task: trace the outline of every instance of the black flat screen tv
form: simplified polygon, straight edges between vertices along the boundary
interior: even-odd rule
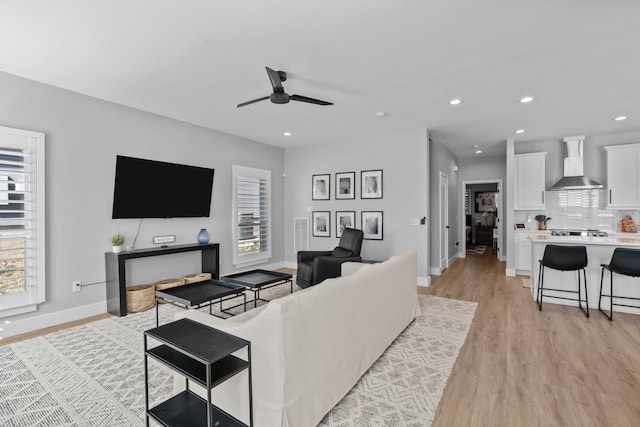
[[[112,219],[131,218],[163,218],[210,217],[214,169],[164,162],[117,155],[116,167]]]

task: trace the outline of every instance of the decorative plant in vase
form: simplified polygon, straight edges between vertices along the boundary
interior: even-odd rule
[[[551,218],[546,216],[547,215],[536,215],[535,218],[535,220],[539,222],[538,223],[539,230],[547,230],[547,222],[551,220]]]
[[[118,253],[122,252],[123,248],[122,245],[124,244],[125,238],[123,235],[119,234],[114,234],[111,239],[112,243],[112,252],[114,253]]]

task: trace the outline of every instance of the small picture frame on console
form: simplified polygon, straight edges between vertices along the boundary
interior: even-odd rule
[[[312,200],[330,200],[330,174],[323,174],[319,175],[312,175]]]
[[[330,211],[315,211],[312,213],[313,221],[313,237],[331,237],[330,228]]]
[[[336,237],[340,238],[345,228],[356,228],[355,217],[356,214],[355,211],[336,211]]]
[[[364,239],[371,240],[383,240],[383,211],[361,211],[361,227],[363,231],[364,235]]]
[[[336,173],[335,184],[336,188],[335,191],[335,200],[346,199],[355,199],[355,172],[343,172],[341,173]]]

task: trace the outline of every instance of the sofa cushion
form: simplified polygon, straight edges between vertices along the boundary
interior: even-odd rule
[[[336,247],[332,252],[331,256],[333,257],[340,258],[345,258],[353,256],[353,252],[350,250],[340,247]]]

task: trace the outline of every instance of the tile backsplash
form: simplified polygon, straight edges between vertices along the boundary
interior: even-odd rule
[[[640,210],[613,210],[605,209],[605,193],[603,189],[594,189],[590,190],[578,190],[546,191],[546,209],[542,211],[515,211],[515,223],[524,223],[527,228],[538,229],[538,223],[533,218],[540,213],[552,218],[546,226],[550,229],[595,229],[613,232],[620,231],[620,219],[628,215],[632,217],[637,224],[640,218]],[[527,221],[528,215],[531,221]]]

